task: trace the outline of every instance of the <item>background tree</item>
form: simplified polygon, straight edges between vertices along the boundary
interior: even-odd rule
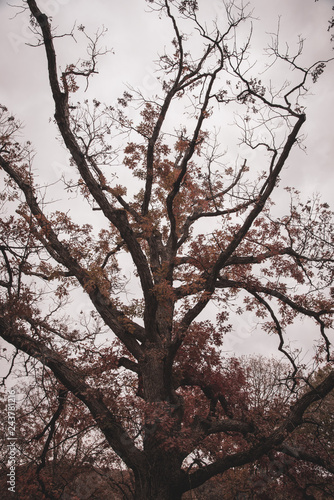
[[[96,99],[78,104],[72,98],[82,77],[86,83],[97,70],[101,32],[92,38],[81,25],[78,30],[87,37],[89,60],[58,69],[55,48],[56,36],[47,17],[34,0],[29,0],[22,6],[31,15],[31,28],[46,52],[49,80],[60,137],[71,157],[72,179],[64,179],[64,200],[67,191],[77,192],[76,211],[90,210],[96,213],[96,225],[80,224],[71,212],[48,207],[49,195],[34,180],[32,147],[18,141],[19,124],[2,105],[0,118],[1,132],[0,164],[5,185],[1,200],[7,210],[2,217],[0,334],[15,349],[13,360],[22,355],[29,375],[41,371],[36,378],[47,396],[44,421],[40,426],[42,464],[51,459],[55,425],[72,425],[83,434],[93,420],[111,449],[133,473],[135,499],[174,499],[225,472],[261,460],[277,452],[316,463],[330,474],[333,466],[322,455],[305,457],[298,447],[289,448],[290,439],[304,423],[304,413],[334,388],[334,371],[302,395],[297,395],[299,368],[296,356],[285,346],[285,331],[298,316],[311,318],[319,329],[322,355],[330,362],[330,343],[327,331],[332,325],[333,234],[330,208],[317,197],[301,202],[295,189],[289,189],[291,203],[284,214],[275,215],[272,196],[293,146],[300,143],[300,131],[306,118],[303,102],[309,83],[316,82],[327,62],[321,60],[307,67],[300,65],[301,42],[296,54],[282,53],[276,35],[267,51],[271,64],[267,68],[260,62],[257,68],[250,57],[251,27],[244,36],[250,13],[231,2],[225,5],[225,17],[211,23],[202,22],[196,1],[149,1],[147,5],[169,20],[174,32],[171,51],[166,51],[158,60],[161,94],[148,97],[130,88],[114,106],[104,105]],[[275,414],[275,400],[271,401],[275,425],[267,417],[268,407],[252,401],[239,361],[222,359],[223,335],[232,329],[228,316],[234,311],[242,315],[243,307],[256,313],[266,331],[278,335],[279,349],[291,363],[291,373],[286,377],[292,401]],[[222,150],[227,131],[212,133],[233,106],[240,113],[235,126],[243,135],[235,162],[224,161]],[[68,301],[80,288],[89,299],[93,311],[73,319]],[[60,423],[65,396],[83,408],[83,424],[70,423],[70,414]],[[293,72],[291,83],[282,81],[274,88],[271,79],[274,63]],[[139,295],[131,301],[126,294],[128,283],[121,270],[123,264],[132,268],[131,288]],[[219,309],[216,321],[207,321],[201,314],[213,300]],[[236,34],[241,29],[241,42]],[[266,68],[263,79],[258,76]]]

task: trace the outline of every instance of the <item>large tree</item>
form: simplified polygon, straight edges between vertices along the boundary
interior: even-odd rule
[[[1,140],[0,163],[5,188],[0,201],[8,207],[1,221],[1,279],[0,332],[3,339],[14,347],[12,365],[22,352],[28,374],[36,373],[42,390],[47,390],[46,377],[51,377],[55,397],[48,407],[50,422],[38,433],[41,439],[51,430],[42,452],[44,464],[55,423],[59,419],[68,393],[79,401],[83,414],[88,414],[110,447],[133,473],[136,499],[178,499],[186,492],[227,471],[250,464],[276,453],[312,461],[330,473],[332,466],[324,456],[308,456],[286,442],[304,424],[304,414],[312,404],[328,395],[334,386],[334,371],[282,408],[273,426],[266,424],[245,389],[244,376],[236,360],[225,361],[220,353],[224,335],[233,329],[232,313],[242,314],[244,308],[257,314],[265,331],[277,334],[279,349],[289,360],[292,370],[286,382],[291,392],[296,391],[300,374],[296,356],[285,346],[285,332],[297,317],[307,317],[318,327],[320,344],[318,355],[330,360],[330,343],[327,331],[331,327],[333,263],[333,239],[330,207],[317,197],[301,202],[295,189],[289,189],[290,202],[278,215],[273,208],[273,194],[278,187],[280,175],[293,148],[300,143],[300,132],[306,118],[302,100],[324,70],[327,61],[318,61],[305,68],[299,61],[302,43],[295,54],[280,51],[278,36],[273,36],[267,51],[269,65],[260,60],[258,70],[250,53],[251,30],[244,36],[250,13],[230,2],[214,23],[202,22],[196,1],[149,0],[149,7],[170,22],[174,34],[171,46],[158,60],[160,94],[149,96],[129,88],[113,107],[95,99],[79,104],[72,99],[82,78],[86,84],[97,69],[101,32],[92,38],[81,25],[78,29],[87,36],[89,61],[69,64],[60,72],[54,47],[58,36],[35,0],[27,0],[22,7],[31,15],[31,28],[37,36],[36,44],[44,46],[57,127],[71,158],[71,178],[64,178],[64,198],[57,210],[53,210],[52,185],[47,191],[35,181],[31,144],[19,142],[19,125],[4,105],[0,111]],[[237,157],[224,160],[223,152],[233,139],[229,126],[231,106],[240,115],[234,127],[242,133],[241,142],[230,148]],[[67,302],[78,297],[78,287],[90,301],[92,312],[75,318]],[[202,315],[210,302],[218,308],[217,318],[209,321]],[[275,87],[271,78],[293,69],[291,83],[281,80]],[[75,211],[63,209],[69,191],[76,192]],[[96,216],[94,225],[79,223],[86,210]],[[131,271],[131,279],[124,277],[122,266]],[[129,286],[137,298],[129,300]]]

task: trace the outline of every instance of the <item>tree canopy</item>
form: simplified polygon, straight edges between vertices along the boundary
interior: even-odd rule
[[[77,103],[75,93],[97,73],[99,58],[107,53],[101,46],[104,29],[92,36],[82,24],[67,35],[69,44],[78,33],[86,38],[88,58],[59,68],[56,51],[57,42],[65,37],[53,28],[52,19],[44,13],[42,2],[24,1],[21,15],[28,15],[38,50],[44,49],[58,135],[71,160],[68,175],[63,176],[62,200],[54,201],[53,186],[39,186],[32,143],[21,141],[22,126],[3,103],[0,108],[0,166],[4,188],[1,195],[0,335],[10,346],[9,371],[20,362],[37,387],[25,390],[25,402],[20,411],[21,427],[34,430],[24,448],[35,447],[39,489],[46,498],[60,498],[59,490],[53,492],[48,467],[58,463],[66,469],[70,462],[83,467],[90,463],[126,474],[122,492],[137,499],[177,499],[214,478],[222,483],[248,484],[243,476],[268,469],[275,478],[271,464],[280,464],[279,473],[290,480],[298,494],[323,499],[333,475],[332,442],[325,437],[330,418],[325,408],[334,386],[330,337],[333,309],[333,229],[331,208],[317,195],[304,201],[296,186],[285,189],[289,202],[277,210],[273,197],[290,154],[301,144],[301,132],[308,114],[305,106],[309,90],[323,74],[328,61],[320,59],[305,67],[302,63],[302,39],[294,53],[280,46],[279,31],[271,36],[265,61],[252,59],[253,12],[234,2],[225,2],[216,20],[202,21],[201,3],[189,0],[148,0],[146,5],[154,22],[168,22],[174,34],[156,63],[158,87],[151,96],[129,86],[114,104],[104,104],[96,98]],[[260,376],[261,358],[251,362],[223,355],[224,337],[236,328],[235,317],[252,311],[264,331],[277,336],[279,349],[289,366]],[[306,373],[287,341],[289,329],[299,317],[310,320],[318,332],[317,362],[326,362],[326,369],[314,380]],[[304,468],[313,474],[318,493],[309,492],[300,472]],[[214,304],[217,315],[208,320],[204,314],[209,304]],[[72,303],[84,304],[76,316]],[[78,451],[68,455],[68,442]],[[317,426],[322,437],[315,439],[313,433]],[[83,223],[86,212],[94,223]],[[283,484],[276,481],[278,499]]]

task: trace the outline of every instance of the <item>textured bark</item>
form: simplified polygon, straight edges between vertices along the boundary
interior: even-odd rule
[[[180,462],[173,457],[172,454],[168,455],[161,453],[152,461],[147,469],[135,474],[135,500],[154,500],[158,499],[167,500],[181,500],[182,492],[180,485],[181,481],[180,480],[181,473],[180,468]]]

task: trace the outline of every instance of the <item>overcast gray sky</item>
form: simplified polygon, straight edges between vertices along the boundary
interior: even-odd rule
[[[89,32],[93,33],[103,25],[109,29],[103,43],[115,52],[107,54],[100,62],[100,75],[94,77],[86,97],[94,97],[111,105],[123,91],[127,82],[147,92],[154,91],[157,84],[154,74],[154,61],[173,36],[169,24],[159,21],[156,15],[147,13],[147,3],[143,0],[94,0],[39,0],[40,8],[53,17],[53,24],[58,27],[58,33],[70,32],[74,22],[85,25]],[[27,13],[16,15],[17,9],[9,6],[4,0],[0,0],[0,103],[8,107],[25,125],[24,138],[31,140],[37,153],[36,164],[41,180],[53,182],[68,167],[67,152],[54,145],[55,127],[49,120],[53,115],[53,104],[47,81],[45,54],[41,48],[33,48],[28,46],[33,40],[29,27],[29,18]],[[307,196],[317,190],[332,206],[334,178],[333,160],[334,154],[333,127],[334,96],[333,87],[333,62],[312,89],[312,93],[305,102],[307,119],[304,127],[306,154],[298,150],[294,151],[282,176],[282,185],[293,185]],[[288,43],[291,48],[296,47],[299,35],[305,38],[303,61],[305,65],[334,56],[330,36],[327,31],[328,21],[332,14],[333,0],[251,0],[254,19],[254,41],[252,45],[258,59],[263,58],[263,49],[269,39],[268,33],[275,32],[280,15],[281,39],[282,45]],[[252,318],[244,317],[240,321],[238,334],[226,341],[226,349],[241,353],[252,352],[256,343],[264,353],[276,348],[277,340],[266,338],[264,334],[250,336],[249,327]],[[64,68],[66,63],[76,62],[83,49],[78,37],[78,44],[69,38],[58,39],[57,43],[60,65]],[[294,336],[307,346],[318,333],[310,324],[304,324],[294,330]],[[217,0],[199,0],[200,14],[221,16],[222,3]]]
[[[104,43],[115,52],[107,55],[100,61],[100,76],[93,79],[88,94],[108,103],[112,103],[123,92],[125,82],[149,90],[154,90],[155,82],[153,60],[173,36],[169,24],[160,22],[155,15],[147,14],[147,3],[143,0],[126,0],[122,2],[101,0],[92,2],[88,0],[40,0],[40,7],[52,16],[59,33],[69,32],[75,21],[79,24],[84,24],[92,34],[103,24],[108,30]],[[49,143],[53,136],[52,123],[49,127],[46,122],[53,114],[53,105],[47,83],[45,56],[41,48],[31,48],[25,44],[34,40],[29,29],[29,19],[27,13],[13,17],[18,10],[0,0],[0,57],[1,61],[0,94],[1,102],[20,118],[26,126],[26,136],[32,140],[37,150],[42,154],[40,145]],[[253,15],[260,20],[254,23],[254,36],[253,47],[258,53],[259,58],[263,57],[263,49],[270,37],[265,34],[276,30],[279,16],[281,16],[281,36],[282,46],[286,41],[293,50],[296,45],[298,35],[305,37],[303,62],[307,64],[320,59],[325,59],[334,55],[327,30],[328,20],[332,14],[333,0],[252,0]],[[314,87],[307,101],[307,122],[302,130],[306,136],[307,156],[303,157],[303,169],[289,169],[287,182],[297,183],[302,190],[320,190],[326,198],[330,198],[333,181],[333,171],[331,165],[333,143],[332,136],[332,117],[334,94],[332,86],[334,65],[332,65]],[[78,56],[83,55],[82,45],[67,38],[58,41],[59,64],[64,67],[65,63],[76,61]],[[221,0],[203,0],[198,3],[206,14],[211,11],[213,15],[221,15]],[[64,163],[66,155],[51,161]],[[56,177],[58,168],[54,168]]]

